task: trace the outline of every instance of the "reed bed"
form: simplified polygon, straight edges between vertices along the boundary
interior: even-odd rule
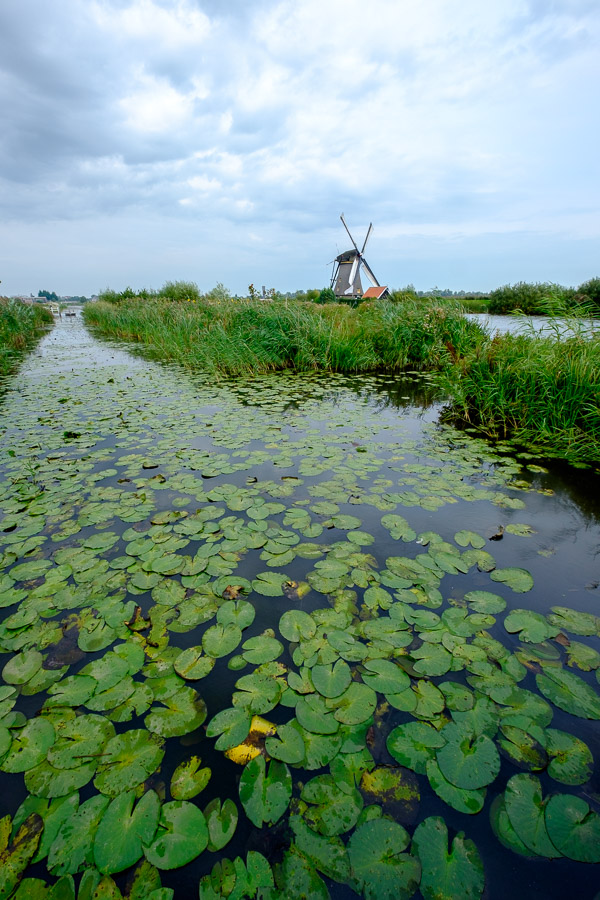
[[[443,413],[446,420],[473,426],[492,439],[507,439],[571,461],[600,461],[600,337],[589,338],[575,331],[569,338],[507,335],[493,338],[462,315],[460,307],[452,303],[426,303],[418,299],[398,303],[384,302],[363,303],[355,309],[341,304],[319,305],[294,301],[221,301],[173,302],[157,299],[129,299],[119,303],[98,303],[86,306],[83,314],[87,323],[103,335],[141,342],[149,354],[220,376],[250,375],[285,369],[355,373],[380,371],[398,373],[407,368],[437,372],[439,382],[453,400]]]
[[[22,356],[39,338],[49,324],[53,323],[53,317],[51,312],[43,306],[26,304],[20,301],[6,298],[0,298],[0,375],[5,375],[15,367]]]

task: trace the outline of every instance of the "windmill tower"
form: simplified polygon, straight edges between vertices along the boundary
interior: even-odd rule
[[[359,297],[363,295],[362,285],[360,277],[361,267],[373,287],[368,290],[369,295],[376,288],[374,296],[381,297],[388,289],[380,286],[364,256],[365,249],[373,228],[371,222],[361,250],[360,251],[350,232],[342,213],[340,217],[352,243],[353,248],[338,255],[334,261],[334,268],[330,285],[336,296],[342,299],[349,299]]]

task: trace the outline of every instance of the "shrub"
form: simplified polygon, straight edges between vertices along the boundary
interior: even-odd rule
[[[337,299],[335,294],[332,288],[326,287],[321,290],[315,300],[318,304],[334,303]],[[312,291],[306,293],[313,293]]]
[[[185,301],[198,301],[201,295],[198,287],[195,282],[179,281],[167,281],[158,292],[158,297],[178,302]]]

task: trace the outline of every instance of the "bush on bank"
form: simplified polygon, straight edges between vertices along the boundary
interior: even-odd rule
[[[38,304],[27,304],[21,301],[0,297],[0,375],[8,373],[16,364],[24,352],[41,336],[47,325],[54,323],[52,313],[44,307]]]

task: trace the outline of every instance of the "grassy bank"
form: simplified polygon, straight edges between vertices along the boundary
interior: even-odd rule
[[[97,303],[84,308],[85,321],[103,335],[141,342],[150,355],[202,369],[215,375],[248,375],[291,368],[301,371],[319,370],[353,373],[378,371],[399,372],[406,368],[437,371],[453,402],[445,413],[447,420],[473,425],[493,439],[511,438],[521,444],[538,446],[544,454],[574,461],[600,461],[600,338],[590,339],[575,335],[568,339],[508,335],[491,338],[476,325],[465,319],[453,303],[431,305],[417,299],[398,304],[389,302],[365,303],[354,309],[340,304],[319,305],[289,301],[217,301],[177,302],[131,299],[116,303]]]
[[[494,440],[508,438],[527,447],[539,448],[544,455],[558,456],[573,462],[581,461],[596,462],[600,461],[600,337],[589,339],[577,334],[569,338],[505,335],[482,343],[473,354],[444,373],[443,380],[454,401],[446,412],[446,419],[474,425]]]
[[[19,301],[6,298],[0,298],[0,375],[4,375],[13,369],[26,350],[30,348],[41,335],[47,326],[53,322],[52,313],[47,309],[39,305],[29,305]]]
[[[318,305],[291,301],[206,301],[175,303],[162,300],[132,300],[117,303],[97,303],[84,308],[85,321],[106,335],[142,342],[152,355],[225,375],[251,374],[293,368],[299,371],[322,370],[353,373],[375,371],[400,371],[404,368],[439,369],[473,351],[483,337],[480,328],[462,318],[459,310],[450,305],[430,306],[418,301],[398,305],[391,303],[365,303],[355,309],[339,304]]]

